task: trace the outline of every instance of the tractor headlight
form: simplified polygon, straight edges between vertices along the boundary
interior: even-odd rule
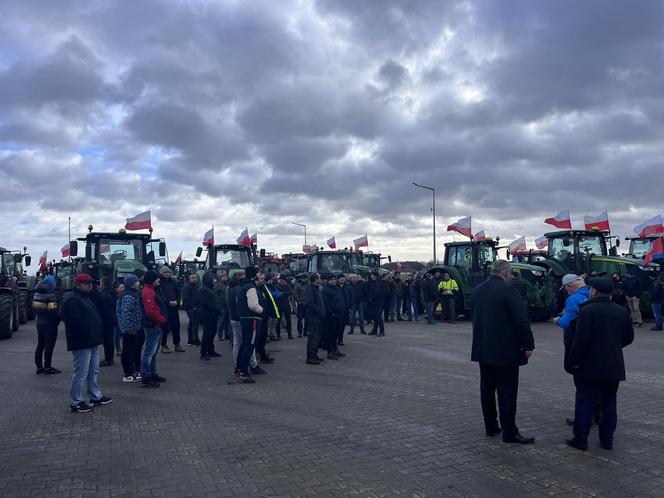
[[[534,276],[539,277],[541,277],[544,273],[541,271],[539,271],[531,270],[531,272]]]

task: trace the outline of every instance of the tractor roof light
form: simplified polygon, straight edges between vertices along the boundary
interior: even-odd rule
[[[126,234],[127,232],[125,228],[120,228],[118,232],[120,234]]]
[[[87,225],[89,226],[87,227],[89,232],[92,232],[93,230],[93,225],[89,224],[91,225]]]

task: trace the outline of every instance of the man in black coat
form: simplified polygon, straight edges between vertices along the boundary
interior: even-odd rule
[[[424,280],[421,284],[422,294],[428,324],[433,324],[434,309],[434,305],[436,300],[437,292],[437,288],[434,282],[431,273],[425,275]]]
[[[214,350],[214,338],[216,333],[218,318],[221,312],[221,305],[217,294],[214,289],[216,278],[213,272],[207,272],[203,275],[202,282],[202,286],[199,292],[200,314],[203,327],[203,335],[201,343],[200,355],[200,359],[204,361],[208,361],[213,357],[218,357],[222,356]]]
[[[581,305],[569,355],[569,363],[576,379],[576,400],[574,430],[574,436],[566,444],[581,450],[587,450],[587,439],[591,424],[593,409],[597,401],[601,402],[602,416],[599,425],[599,435],[602,448],[609,450],[613,448],[613,437],[617,424],[617,414],[616,401],[619,382],[625,380],[625,367],[622,349],[633,342],[634,332],[629,313],[624,307],[611,302],[610,295],[613,290],[612,282],[605,278],[592,278],[587,283],[590,288],[590,300]]]
[[[166,266],[162,266],[160,270],[160,284],[157,289],[157,292],[166,304],[167,316],[167,324],[162,328],[161,349],[161,353],[171,353],[171,349],[168,346],[168,332],[172,332],[172,338],[175,352],[182,352],[186,351],[180,346],[180,332],[181,326],[179,316],[179,312],[180,292],[176,281],[172,277],[172,271],[170,267]]]
[[[321,292],[326,313],[325,318],[323,336],[323,344],[327,352],[327,359],[335,360],[346,355],[339,351],[337,344],[338,333],[345,309],[345,303],[343,291],[337,284],[337,279],[335,275],[330,275],[326,285],[322,288]]]
[[[199,337],[200,315],[200,311],[199,292],[200,288],[198,275],[195,273],[190,273],[187,278],[187,283],[183,286],[182,293],[183,307],[187,314],[189,320],[187,332],[188,332],[188,344],[194,346],[200,346],[201,344]]]
[[[366,315],[373,320],[373,325],[372,330],[368,335],[377,335],[382,337],[385,335],[384,318],[382,313],[385,301],[391,299],[392,293],[391,289],[386,281],[388,277],[381,279],[377,273],[371,275],[372,283],[369,290],[369,298]]]
[[[104,360],[100,361],[99,366],[114,366],[114,347],[113,336],[116,323],[116,301],[112,287],[111,280],[108,276],[100,279],[98,310],[102,321],[103,333]]]
[[[515,422],[518,389],[519,367],[527,363],[535,346],[526,310],[518,290],[509,284],[512,277],[511,264],[507,261],[499,260],[494,263],[490,278],[474,289],[471,299],[471,313],[473,321],[473,335],[471,360],[480,363],[481,387],[481,402],[487,436],[491,437],[503,432],[503,441],[509,443],[532,444],[535,438],[527,438],[521,435]],[[498,425],[496,407],[496,392],[500,414],[500,426]]]
[[[111,402],[111,398],[103,395],[97,384],[97,378],[99,367],[98,346],[103,342],[103,330],[102,321],[96,306],[90,297],[93,282],[90,274],[82,273],[74,278],[75,288],[63,306],[63,319],[65,326],[68,351],[72,351],[73,357],[73,375],[70,387],[70,410],[75,413],[89,412],[93,409],[93,405],[103,405]],[[86,380],[90,399],[90,403],[83,400],[82,392],[83,384]]]
[[[324,359],[318,356],[317,352],[321,337],[321,330],[322,324],[325,314],[325,308],[320,291],[320,275],[314,272],[309,278],[309,283],[306,290],[306,320],[308,325],[307,350],[307,364],[317,365],[321,363]]]

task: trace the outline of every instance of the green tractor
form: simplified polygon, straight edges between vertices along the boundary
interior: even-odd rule
[[[629,251],[626,256],[632,258],[643,260],[646,254],[650,249],[653,243],[657,239],[662,239],[662,236],[650,236],[646,237],[628,237],[624,238],[630,242]]]
[[[485,281],[491,272],[493,262],[498,259],[498,241],[488,239],[445,243],[444,265],[437,265],[426,272],[432,274],[447,272],[456,281],[460,291],[456,297],[456,309],[465,316],[470,316],[470,299],[473,289]],[[540,267],[525,263],[513,262],[512,271],[517,274],[524,284],[527,306],[530,318],[535,321],[549,320],[555,309],[555,295],[552,282],[549,278],[546,271]]]
[[[363,269],[368,268],[370,272],[378,272],[380,276],[390,272],[382,267],[382,260],[386,259],[391,262],[391,256],[382,257],[380,253],[363,252],[359,250],[357,250],[353,252],[353,266],[362,268]],[[362,271],[356,272],[362,274]]]
[[[25,322],[29,319],[28,307],[31,306],[28,280],[24,274],[22,265],[25,260],[26,267],[30,265],[31,260],[30,256],[19,251],[11,251],[0,247],[0,339],[9,339],[18,329],[20,324]]]
[[[630,276],[638,278],[642,289],[646,290],[640,300],[642,311],[650,313],[650,301],[649,297],[650,277],[657,275],[658,265],[652,263],[645,267],[642,260],[634,258],[616,256],[620,242],[616,239],[616,245],[607,250],[607,241],[613,238],[603,232],[582,230],[563,230],[544,234],[548,241],[548,253],[545,258],[532,264],[545,268],[556,281],[556,285],[560,286],[563,275],[567,273],[575,273],[579,275],[595,272],[602,276],[610,276],[617,272],[621,277]],[[562,307],[566,296],[561,294],[558,298],[558,309]]]
[[[315,272],[320,274],[323,279],[333,275],[342,274],[346,276],[350,274],[357,274],[367,278],[372,271],[370,267],[358,264],[357,256],[354,252],[346,249],[340,250],[319,250],[311,252],[307,256],[307,269],[310,274]]]
[[[98,281],[104,277],[110,277],[113,282],[121,280],[128,274],[134,273],[138,269],[145,271],[156,269],[168,263],[168,256],[165,240],[152,238],[152,228],[149,234],[135,233],[129,233],[122,229],[116,233],[110,232],[93,232],[92,224],[88,228],[89,232],[86,236],[70,243],[70,255],[75,258],[78,254],[78,241],[85,243],[85,251],[82,259],[78,259],[73,272],[70,272],[70,278],[79,273],[89,273],[94,280]],[[62,287],[70,286],[66,279]]]
[[[175,264],[174,273],[174,277],[176,280],[180,289],[186,282],[188,275],[192,273],[198,273],[205,270],[205,261],[196,259],[192,260],[181,260]]]
[[[216,244],[208,247],[204,267],[198,271],[200,279],[206,271],[217,271],[221,270],[226,271],[227,275],[232,278],[236,272],[249,266],[257,266],[257,260],[255,250],[255,245],[251,247],[237,244]],[[198,247],[196,253],[197,258],[202,255],[203,247]]]

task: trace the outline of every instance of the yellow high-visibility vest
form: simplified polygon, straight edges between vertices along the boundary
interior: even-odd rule
[[[447,281],[444,280],[439,283],[438,287],[438,291],[445,295],[449,295],[453,293],[453,291],[458,291],[458,286],[455,280],[451,279]]]

